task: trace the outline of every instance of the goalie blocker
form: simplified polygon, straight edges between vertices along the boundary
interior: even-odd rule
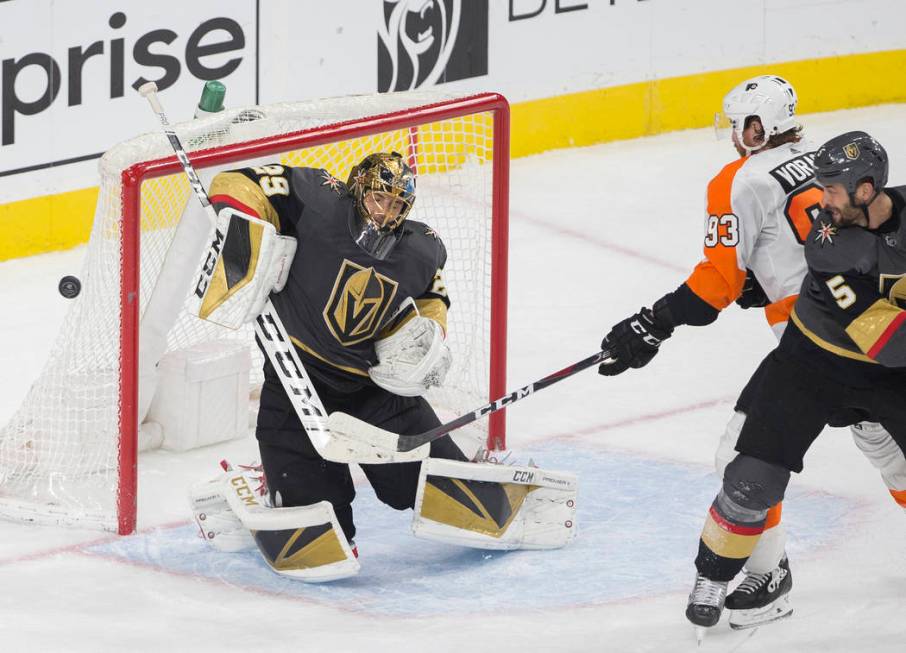
[[[547,471],[534,467],[495,465],[428,458],[422,463],[412,527],[417,537],[481,549],[552,549],[564,546],[573,540],[576,534],[575,520],[577,480],[574,474]],[[499,486],[504,492],[490,491]]]
[[[280,292],[285,285],[297,246],[295,238],[279,235],[271,224],[230,207],[223,207],[217,214],[217,223],[214,236],[193,289],[194,306],[192,311],[201,318],[234,330],[255,320],[262,312],[271,292]]]

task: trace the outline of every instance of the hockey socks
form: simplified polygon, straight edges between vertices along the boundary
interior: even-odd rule
[[[709,510],[699,543],[699,551],[695,563],[699,572],[709,579],[728,582],[733,579],[742,569],[746,561],[753,551],[764,528],[766,513],[759,513],[751,511],[741,511],[721,491]]]
[[[766,525],[769,509],[781,501],[791,472],[784,468],[741,453],[725,469],[723,486],[711,506],[702,532],[696,563],[697,570],[707,578],[716,581],[730,581],[740,572],[754,549]]]

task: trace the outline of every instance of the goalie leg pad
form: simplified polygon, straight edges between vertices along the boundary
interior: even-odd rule
[[[417,537],[481,549],[547,549],[560,548],[574,539],[576,534],[576,504],[577,478],[572,474],[547,471],[532,467],[509,466],[455,461],[428,458],[422,464],[412,526]]]
[[[327,582],[356,575],[361,568],[339,525],[331,504],[325,500],[312,505],[303,507],[262,509],[276,515],[265,524],[268,528],[260,528],[252,532],[259,551],[273,571],[279,574],[308,582]]]
[[[256,496],[243,474],[228,474],[222,482],[229,506],[251,534],[260,552],[271,569],[278,574],[307,582],[325,582],[353,576],[360,570],[360,566],[339,524],[331,504],[325,500],[306,506],[286,508],[269,508]]]
[[[251,534],[231,509],[224,494],[223,477],[218,477],[214,479],[197,483],[190,488],[189,497],[194,519],[200,530],[202,538],[216,549],[226,552],[237,552],[255,549],[256,544]]]

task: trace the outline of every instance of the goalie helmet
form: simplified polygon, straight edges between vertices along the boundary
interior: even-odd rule
[[[351,170],[347,183],[347,190],[354,200],[356,209],[350,217],[350,232],[359,246],[377,259],[384,260],[402,236],[400,226],[409,214],[415,199],[415,175],[398,152],[370,154]]]
[[[799,126],[794,117],[798,99],[795,91],[790,83],[781,77],[770,75],[762,75],[744,81],[732,89],[723,99],[723,115],[719,114],[717,121],[718,127],[730,127],[736,135],[738,143],[749,152],[761,149],[772,135],[784,133]],[[744,144],[743,135],[746,119],[751,116],[755,116],[760,120],[765,132],[765,142],[752,148]]]

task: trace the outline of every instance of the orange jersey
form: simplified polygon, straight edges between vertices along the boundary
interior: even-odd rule
[[[822,192],[815,182],[812,162],[815,148],[809,141],[783,145],[739,159],[725,166],[708,184],[703,260],[696,266],[686,283],[695,295],[718,311],[726,307],[741,295],[747,268],[752,270],[771,303],[765,307],[766,318],[778,337],[785,326],[806,272],[803,245],[818,210]]]

